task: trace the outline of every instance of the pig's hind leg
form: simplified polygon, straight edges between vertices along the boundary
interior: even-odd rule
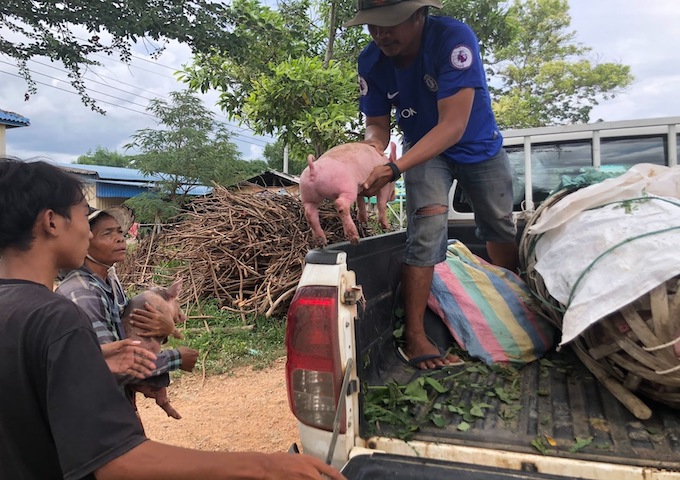
[[[368,224],[368,218],[365,199],[363,195],[359,194],[356,199],[357,207],[357,215],[358,221],[362,224]]]
[[[386,230],[390,228],[390,224],[388,220],[387,211],[387,204],[389,200],[390,196],[390,191],[386,187],[393,189],[392,184],[388,184],[388,186],[384,187],[378,193],[376,201],[377,205],[379,222],[382,228]]]
[[[313,203],[304,203],[304,209],[305,217],[312,231],[313,235],[313,240],[318,243],[322,245],[327,245],[327,239],[320,224],[319,217],[318,206]]]
[[[356,192],[354,195],[350,194],[341,194],[335,201],[336,208],[339,214],[343,227],[343,231],[346,238],[353,244],[357,244],[359,241],[359,235],[356,226],[353,221],[350,213],[352,204],[356,198]]]
[[[147,398],[151,398],[155,399],[156,404],[164,410],[169,417],[176,419],[182,419],[181,415],[177,412],[171,404],[168,397],[166,387],[155,387],[148,385],[136,385],[135,389],[141,393]]]

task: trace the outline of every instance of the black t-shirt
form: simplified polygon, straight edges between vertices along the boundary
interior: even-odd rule
[[[137,417],[117,385],[103,358],[89,319],[77,305],[40,284],[17,280],[0,280],[0,479],[94,479],[93,471],[135,447],[146,440]]]

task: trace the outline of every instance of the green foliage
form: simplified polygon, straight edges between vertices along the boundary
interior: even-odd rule
[[[215,374],[227,372],[235,368],[247,365],[263,368],[285,355],[285,323],[282,319],[258,317],[250,321],[254,328],[245,329],[240,315],[221,310],[215,301],[208,301],[189,311],[186,325],[181,328],[185,338],[180,340],[169,339],[169,347],[182,345],[199,350],[199,359],[196,368],[199,372],[204,366],[206,373]]]
[[[164,223],[179,213],[180,207],[176,202],[166,199],[157,192],[146,192],[128,199],[123,203],[134,211],[136,222],[144,224]]]
[[[334,4],[338,7],[337,27],[329,29],[330,5],[319,2],[318,7],[305,0],[282,1],[276,10],[254,0],[236,0],[231,6],[230,13],[234,20],[234,32],[241,43],[228,51],[196,55],[192,65],[185,68],[180,77],[190,88],[204,92],[212,88],[220,91],[220,105],[227,115],[244,123],[256,133],[274,135],[290,145],[291,158],[305,158],[310,152],[318,156],[332,146],[356,138],[360,118],[357,107],[358,93],[356,82],[356,57],[369,38],[359,29],[338,29],[339,22],[349,17],[353,2],[347,1]],[[333,51],[328,50],[328,38],[331,32],[335,41]],[[336,60],[327,62],[327,56]]]
[[[280,139],[275,142],[266,145],[263,154],[269,168],[282,172],[283,172],[283,160],[285,143]],[[289,154],[288,164],[288,173],[295,175],[299,175],[307,165],[306,157],[294,157]]]
[[[241,155],[236,145],[230,141],[231,135],[224,125],[215,121],[213,113],[204,106],[202,102],[194,93],[188,91],[170,92],[171,101],[156,99],[151,101],[147,110],[154,114],[166,129],[140,129],[132,136],[132,140],[125,148],[138,148],[142,153],[134,157],[136,167],[145,173],[157,175],[163,179],[160,183],[162,195],[178,205],[183,205],[191,188],[197,185],[209,185],[213,182],[225,185],[233,184],[266,169],[264,162],[247,162],[240,159]]]
[[[128,64],[132,56],[131,47],[139,40],[143,40],[154,56],[160,55],[169,39],[188,44],[195,52],[209,51],[215,48],[226,50],[238,41],[230,30],[229,19],[222,3],[209,0],[128,0],[121,2],[73,0],[3,0],[0,10],[0,28],[13,34],[0,36],[0,51],[16,62],[32,94],[37,90],[27,62],[34,57],[46,57],[55,62],[60,62],[68,71],[71,84],[80,95],[84,104],[99,112],[105,113],[87,93],[83,74],[90,65],[101,65],[90,56],[97,53],[117,57]],[[77,31],[83,31],[84,38],[79,37]]]
[[[188,84],[191,89],[206,92],[213,87],[221,92],[219,104],[225,112],[233,118],[241,118],[243,114],[243,99],[248,97],[252,89],[251,80],[271,70],[271,65],[276,65],[290,56],[295,57],[307,54],[309,44],[317,44],[322,32],[313,25],[308,24],[307,11],[309,4],[306,0],[288,2],[284,2],[279,10],[275,10],[256,0],[235,0],[229,8],[229,16],[234,25],[232,31],[236,40],[227,51],[216,50],[195,55],[192,65],[188,66],[180,73],[179,78]]]
[[[446,15],[457,19],[469,25],[476,35],[479,41],[483,56],[488,52],[492,52],[508,45],[513,41],[514,32],[508,9],[505,6],[505,0],[444,0],[442,10],[431,9],[430,14],[435,15]]]
[[[92,150],[88,150],[87,154],[79,156],[75,163],[83,165],[95,165],[128,168],[132,166],[132,158],[117,152],[106,149],[98,145],[93,153]]]
[[[512,23],[513,41],[502,48],[494,49],[492,57],[492,86],[495,80],[500,80],[503,85],[492,89],[496,117],[501,128],[521,128],[569,123],[587,123],[590,119],[590,112],[600,101],[612,98],[633,80],[629,67],[616,63],[593,63],[587,56],[591,49],[580,44],[574,43],[575,33],[568,30],[571,22],[567,0],[516,0],[507,15]]]
[[[278,64],[269,75],[262,75],[253,81],[253,88],[244,105],[245,114],[251,119],[250,126],[257,134],[279,134],[280,139],[289,144],[292,156],[303,157],[311,150],[318,156],[331,147],[339,143],[344,143],[351,140],[347,133],[347,124],[357,123],[357,108],[355,102],[346,102],[347,98],[357,100],[356,73],[332,61],[325,69],[321,58],[300,57],[288,59]]]

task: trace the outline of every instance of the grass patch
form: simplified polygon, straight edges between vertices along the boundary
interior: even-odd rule
[[[194,372],[200,372],[205,367],[206,374],[217,374],[229,372],[235,368],[251,365],[256,368],[265,368],[275,360],[285,355],[285,319],[281,317],[277,318],[266,318],[262,316],[247,319],[253,325],[253,329],[242,329],[243,323],[240,315],[220,309],[215,300],[203,302],[200,308],[188,312],[188,317],[201,316],[210,318],[187,318],[186,327],[179,327],[185,338],[180,340],[170,338],[165,348],[173,348],[182,345],[199,351],[199,356]]]

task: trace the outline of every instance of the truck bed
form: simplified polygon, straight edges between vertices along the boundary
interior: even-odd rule
[[[363,287],[366,301],[360,309],[355,328],[357,348],[357,369],[364,393],[368,386],[384,385],[392,380],[403,386],[421,375],[429,375],[441,380],[453,376],[443,382],[452,390],[440,395],[436,402],[467,406],[484,405],[484,417],[467,421],[469,430],[458,429],[463,419],[459,413],[444,412],[445,427],[438,427],[431,422],[423,424],[410,439],[533,453],[542,452],[547,454],[572,458],[642,466],[661,466],[680,470],[680,412],[643,398],[655,413],[650,420],[640,421],[631,414],[596,380],[569,348],[549,354],[545,360],[529,364],[510,376],[501,372],[476,373],[474,367],[485,364],[473,361],[459,367],[448,368],[434,373],[424,373],[405,364],[396,353],[394,336],[395,322],[394,309],[400,300],[397,293],[405,233],[401,232],[364,239],[357,245],[337,244],[330,248],[347,252],[348,268],[356,273],[357,283]],[[483,247],[474,237],[472,227],[452,226],[449,237],[459,239],[475,253],[482,254]],[[429,310],[426,325],[429,334],[439,343],[452,340],[440,319]],[[497,388],[518,393],[510,403],[491,393]],[[375,427],[364,420],[361,426],[361,437],[366,438],[376,434]],[[392,430],[390,426],[381,424],[378,435],[399,437],[400,433]]]

